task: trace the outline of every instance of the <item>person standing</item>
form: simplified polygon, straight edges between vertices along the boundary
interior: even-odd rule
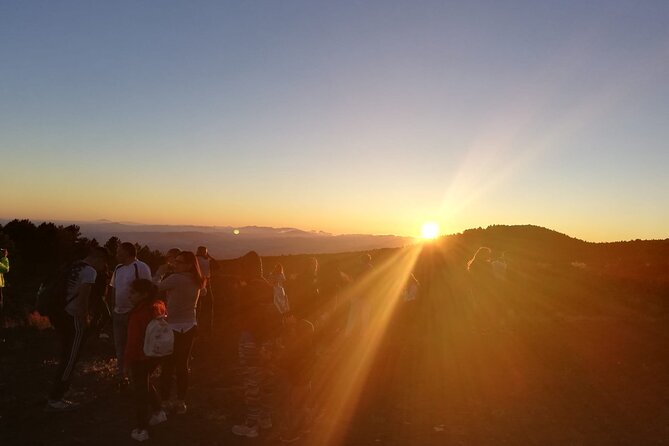
[[[261,257],[253,250],[241,258],[241,265],[243,285],[240,290],[240,304],[238,317],[241,330],[238,347],[239,363],[244,385],[245,422],[232,427],[232,433],[239,436],[257,437],[262,429],[272,428],[271,407],[273,382],[271,370],[276,339],[280,333],[282,316],[274,304],[272,286],[263,278]]]
[[[214,298],[211,283],[211,278],[212,262],[216,261],[209,255],[207,247],[203,246],[198,246],[196,253],[196,257],[200,270],[205,282],[200,294],[198,310],[198,327],[201,333],[208,339],[212,334],[214,322]]]
[[[110,278],[109,269],[106,264],[104,269],[97,272],[97,277],[91,293],[89,306],[90,313],[89,336],[101,339],[109,339],[109,335],[102,331],[111,320],[111,314],[107,303],[108,287]]]
[[[4,274],[9,273],[9,269],[8,250],[0,247],[0,342],[4,342],[5,319],[4,310],[4,303],[3,290],[5,286]]]
[[[279,312],[283,315],[287,315],[290,311],[290,305],[284,287],[286,280],[283,267],[281,264],[276,264],[268,279],[273,288],[274,304]]]
[[[159,266],[153,276],[153,281],[157,284],[171,274],[175,272],[176,268],[175,263],[176,258],[182,251],[178,248],[172,248],[167,251],[165,258],[165,263]]]
[[[368,296],[362,295],[354,295],[350,302],[348,318],[345,330],[345,336],[355,338],[363,335],[369,324],[370,314],[370,304]],[[371,255],[365,253],[360,257],[360,261],[358,269],[355,275],[355,282],[359,284],[364,283],[364,280],[370,275],[373,270]]]
[[[135,427],[131,432],[131,438],[137,441],[144,441],[149,439],[148,426],[154,426],[167,420],[166,412],[161,408],[160,397],[150,379],[152,373],[160,362],[160,358],[146,356],[144,352],[145,338],[147,327],[151,321],[157,318],[165,317],[166,313],[165,304],[158,297],[157,286],[149,280],[139,279],[131,283],[130,299],[134,307],[129,314],[128,329],[128,341],[125,352],[125,363],[131,374],[135,399],[136,419]],[[149,417],[149,408],[153,411]]]
[[[288,283],[288,291],[291,313],[297,320],[301,319],[316,320],[322,309],[319,287],[319,268],[318,259],[311,257],[305,260],[302,272],[295,277],[295,279]]]
[[[117,372],[119,379],[119,387],[121,391],[128,387],[129,382],[125,368],[124,359],[125,348],[127,342],[128,316],[133,307],[130,298],[130,287],[133,281],[140,279],[146,279],[151,280],[151,271],[148,265],[136,258],[137,253],[135,245],[124,241],[117,249],[117,259],[119,263],[113,272],[110,283],[110,301],[113,308],[112,317],[114,342],[117,360]]]
[[[196,309],[199,295],[204,283],[195,254],[189,251],[183,251],[175,258],[176,271],[158,284],[159,292],[166,292],[167,312],[167,320],[174,333],[174,347],[173,354],[165,358],[162,367],[160,379],[160,390],[163,401],[168,402],[170,398],[173,376],[176,375],[177,389],[177,401],[172,405],[177,414],[184,414],[187,410],[186,399],[189,377],[189,362],[194,339],[197,329],[197,318]]]
[[[69,274],[64,302],[65,306],[49,316],[50,320],[59,336],[61,343],[61,356],[56,375],[47,403],[45,410],[53,412],[70,410],[76,407],[75,404],[64,399],[65,392],[69,389],[71,376],[79,356],[85,337],[88,313],[89,299],[98,271],[103,271],[106,265],[107,255],[107,249],[100,247],[95,247],[86,258],[73,264],[69,269]]]

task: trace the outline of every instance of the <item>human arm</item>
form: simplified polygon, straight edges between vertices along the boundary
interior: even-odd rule
[[[138,278],[150,280],[152,280],[152,276],[150,267],[145,263],[143,262],[137,261],[138,269]]]
[[[93,283],[82,283],[79,289],[77,298],[81,303],[82,315],[88,315],[89,305],[89,301],[93,286]]]
[[[178,278],[178,274],[172,274],[165,278],[157,284],[159,292],[165,292],[174,289],[177,285]]]
[[[76,299],[79,303],[78,307],[81,315],[85,318],[87,317],[89,313],[90,299],[93,294],[98,272],[93,268],[87,265],[81,272],[81,283],[78,290]]]
[[[153,282],[157,284],[163,280],[164,276],[170,272],[171,272],[171,267],[169,263],[165,263],[165,264],[160,265],[153,276]]]
[[[0,258],[0,274],[3,274],[9,272],[9,261],[7,256],[4,256]]]

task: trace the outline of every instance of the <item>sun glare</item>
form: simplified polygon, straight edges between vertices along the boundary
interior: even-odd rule
[[[434,222],[427,222],[422,225],[421,230],[421,238],[426,239],[434,239],[438,237],[440,231],[438,223]]]

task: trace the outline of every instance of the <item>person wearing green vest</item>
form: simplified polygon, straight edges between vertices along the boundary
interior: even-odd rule
[[[0,342],[4,342],[5,317],[4,314],[4,303],[3,290],[5,286],[4,274],[9,272],[9,266],[8,253],[7,249],[0,248]]]

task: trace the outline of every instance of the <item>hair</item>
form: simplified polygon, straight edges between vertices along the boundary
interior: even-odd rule
[[[120,248],[124,250],[130,257],[136,257],[137,255],[137,251],[136,246],[132,243],[128,242],[124,242],[120,244]]]
[[[196,253],[197,256],[206,256],[207,254],[207,247],[205,246],[198,246]]]
[[[314,265],[317,272],[319,268],[319,263],[316,257],[309,257],[305,260],[304,267],[304,271],[311,271],[312,267],[314,267]]]
[[[487,247],[480,247],[476,252],[472,258],[467,264],[467,269],[470,270],[474,264],[479,263],[485,261],[482,256],[486,255],[489,259],[491,255],[491,249]]]
[[[282,264],[279,263],[275,264],[273,271],[271,272],[273,273],[277,273],[284,274],[284,269]]]
[[[194,281],[200,288],[204,286],[205,282],[205,279],[202,274],[198,263],[195,255],[190,251],[183,251],[176,257],[182,257],[185,264],[189,265],[189,271],[193,276]]]
[[[182,252],[181,249],[177,248],[172,248],[167,251],[166,256],[177,256]]]
[[[158,294],[158,287],[151,281],[147,279],[137,279],[132,282],[130,286],[131,290],[136,292],[142,295],[146,295],[147,299],[153,300],[157,298]]]
[[[107,259],[109,256],[109,251],[105,248],[100,246],[96,246],[92,248],[91,249],[89,255],[92,257]]]

